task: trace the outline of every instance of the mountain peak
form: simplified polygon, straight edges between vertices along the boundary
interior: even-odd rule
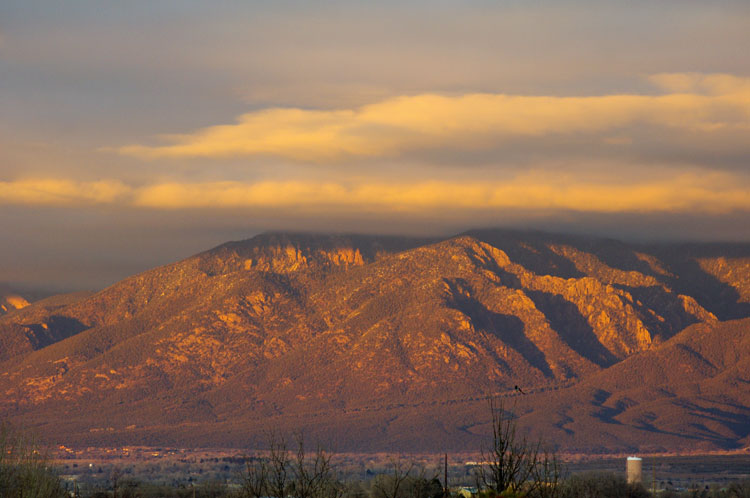
[[[750,317],[744,295],[750,280],[750,266],[735,246],[729,254],[684,246],[657,250],[614,241],[538,233],[475,231],[440,240],[384,236],[270,233],[222,245],[182,261],[133,276],[98,293],[31,304],[0,319],[0,413],[28,421],[60,440],[82,444],[143,443],[178,440],[183,444],[231,445],[248,443],[268,429],[305,429],[317,436],[341,435],[341,448],[358,449],[401,445],[402,449],[429,449],[446,443],[455,448],[476,444],[488,394],[512,398],[515,385],[524,386],[524,420],[536,421],[570,447],[596,447],[598,434],[610,434],[613,446],[624,447],[641,434],[655,395],[664,411],[679,415],[693,405],[733,413],[750,401],[742,392],[709,395],[743,379],[737,356],[720,354],[721,344],[713,342],[712,330],[740,330],[747,320],[728,325],[727,318]],[[684,389],[682,400],[671,397],[669,385],[657,394],[637,390],[658,378],[627,384],[633,394],[618,396],[604,378],[622,379],[624,364],[635,365],[643,372],[678,372],[689,359],[691,380],[701,388]],[[671,448],[693,444],[694,438],[669,435],[692,429],[664,425],[664,435],[650,437]],[[724,434],[737,428],[729,414],[726,423],[711,419],[712,431]],[[706,437],[706,446],[727,447],[744,435],[720,441]],[[695,347],[697,336],[708,342]]]
[[[384,255],[409,249],[429,242],[433,239],[387,236],[375,236],[352,234],[326,234],[297,232],[267,232],[246,240],[229,242],[198,255],[203,269],[212,274],[235,271],[240,269],[282,273],[310,270],[330,270],[336,268],[346,269],[351,266],[359,266],[374,261]]]

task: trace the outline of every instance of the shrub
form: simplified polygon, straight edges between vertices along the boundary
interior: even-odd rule
[[[730,485],[727,489],[727,496],[731,498],[750,498],[750,479],[749,479],[730,484]]]
[[[563,482],[560,488],[560,498],[645,498],[650,497],[650,493],[640,484],[631,484],[627,483],[624,477],[613,473],[593,472],[588,473],[573,475]]]
[[[50,468],[50,462],[46,454],[42,452],[34,438],[15,430],[8,423],[1,423],[0,428],[0,496],[16,496],[26,498],[54,498],[66,496],[59,478]]]

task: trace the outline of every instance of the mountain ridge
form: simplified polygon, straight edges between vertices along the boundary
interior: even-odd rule
[[[315,434],[332,434],[335,426],[343,447],[405,445],[403,449],[434,447],[438,438],[455,447],[477,445],[479,436],[465,427],[484,427],[485,395],[511,396],[513,385],[523,385],[530,394],[519,421],[533,421],[547,411],[566,413],[556,393],[566,392],[591,411],[606,411],[606,400],[589,395],[586,382],[623,377],[622,365],[637,365],[636,359],[661,350],[656,361],[691,364],[693,346],[674,349],[673,342],[692,327],[747,329],[746,294],[750,279],[750,246],[733,245],[723,254],[718,246],[691,245],[650,247],[603,239],[536,232],[477,230],[442,239],[370,236],[269,233],[247,240],[226,243],[183,260],[136,275],[92,295],[80,295],[0,318],[0,393],[0,414],[25,421],[68,442],[182,441],[186,444],[235,441],[250,444],[274,422],[282,429],[305,428]],[[601,449],[594,436],[622,424],[608,440],[613,448],[634,447],[627,439],[643,432],[640,422],[612,424],[583,410],[570,419],[589,422],[568,433],[570,423],[551,424],[538,421],[527,428],[551,436],[561,447]],[[682,436],[651,431],[656,445],[678,447],[692,441],[691,424],[705,423],[686,417]],[[704,431],[701,443],[712,449],[734,447],[747,437],[747,423],[733,438],[713,439]],[[724,369],[734,382],[733,403],[748,406],[743,374],[730,366]],[[418,442],[410,432],[421,426],[437,431],[432,441]],[[687,410],[654,393],[669,414]],[[436,413],[446,399],[456,399],[454,414]],[[31,340],[35,330],[47,330],[48,342]],[[698,362],[695,367],[708,379],[715,371]],[[70,415],[65,424],[52,422],[62,412]],[[717,433],[738,424],[731,416]],[[726,406],[727,413],[745,413]]]

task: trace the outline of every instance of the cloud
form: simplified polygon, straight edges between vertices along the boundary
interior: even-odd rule
[[[376,210],[385,213],[404,212],[423,212],[431,210],[458,211],[490,211],[506,209],[535,210],[569,210],[595,212],[649,212],[656,211],[679,212],[687,211],[722,212],[750,209],[749,184],[739,184],[731,175],[713,174],[704,175],[686,174],[674,178],[623,185],[599,182],[572,181],[544,172],[524,174],[507,182],[463,182],[429,181],[399,184],[374,182],[356,184],[301,182],[262,182],[251,184],[224,182],[201,184],[167,184],[148,187],[138,192],[134,200],[134,205],[167,209],[200,207],[311,208],[335,212],[338,208],[356,211]]]
[[[163,210],[203,209],[207,208],[236,210],[271,209],[290,215],[299,209],[330,214],[378,213],[385,218],[401,213],[411,214],[448,213],[471,221],[470,213],[489,213],[507,210],[538,211],[572,211],[602,213],[698,212],[719,214],[735,211],[750,211],[750,183],[745,176],[727,173],[685,173],[672,177],[621,184],[603,179],[591,180],[570,177],[545,171],[533,171],[505,181],[421,181],[388,183],[380,181],[337,182],[299,181],[216,182],[188,183],[181,182],[159,183],[142,186],[129,186],[116,181],[78,183],[66,180],[21,180],[13,182],[0,182],[0,204],[76,206],[106,204],[130,208],[145,208]]]
[[[108,180],[88,182],[81,182],[65,179],[51,179],[26,179],[11,181],[0,181],[0,204],[23,205],[83,206],[89,205],[118,203],[126,200],[132,189],[128,186],[116,180]]]
[[[131,145],[116,149],[122,154],[148,159],[197,157],[212,158],[252,156],[273,156],[305,162],[339,161],[359,157],[393,157],[416,151],[449,149],[476,150],[501,147],[519,139],[536,138],[542,148],[546,137],[591,137],[604,143],[611,140],[610,133],[622,134],[648,127],[663,131],[664,135],[684,134],[694,141],[696,135],[704,134],[703,140],[708,141],[725,132],[733,141],[738,133],[750,132],[750,80],[729,75],[661,74],[651,78],[652,82],[668,92],[658,95],[619,94],[615,95],[572,97],[512,95],[482,93],[453,96],[426,94],[398,97],[351,109],[313,110],[294,108],[271,108],[241,115],[234,124],[211,126],[189,134],[164,136],[162,145]],[[628,145],[628,138],[620,138],[618,143]]]
[[[750,78],[744,78],[729,74],[676,73],[661,73],[650,76],[649,80],[658,87],[668,92],[675,93],[687,93],[720,96],[737,96],[747,102],[750,97]]]

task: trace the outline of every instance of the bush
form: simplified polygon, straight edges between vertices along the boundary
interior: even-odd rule
[[[377,475],[373,480],[370,487],[370,498],[442,498],[444,494],[443,486],[436,475],[428,475],[424,469],[416,467],[413,462],[405,463],[399,459],[391,460],[391,473]]]
[[[728,487],[727,492],[727,496],[731,498],[750,498],[750,480],[745,480],[733,483]]]
[[[574,475],[565,480],[560,487],[560,494],[561,498],[646,498],[651,496],[649,492],[640,484],[630,484],[626,482],[625,478],[612,473],[591,472],[587,473]]]
[[[0,427],[0,496],[16,496],[26,498],[54,498],[67,496],[66,495],[59,478],[50,468],[50,462],[46,455],[42,452],[34,439],[26,434],[16,431],[8,423],[2,423]]]

